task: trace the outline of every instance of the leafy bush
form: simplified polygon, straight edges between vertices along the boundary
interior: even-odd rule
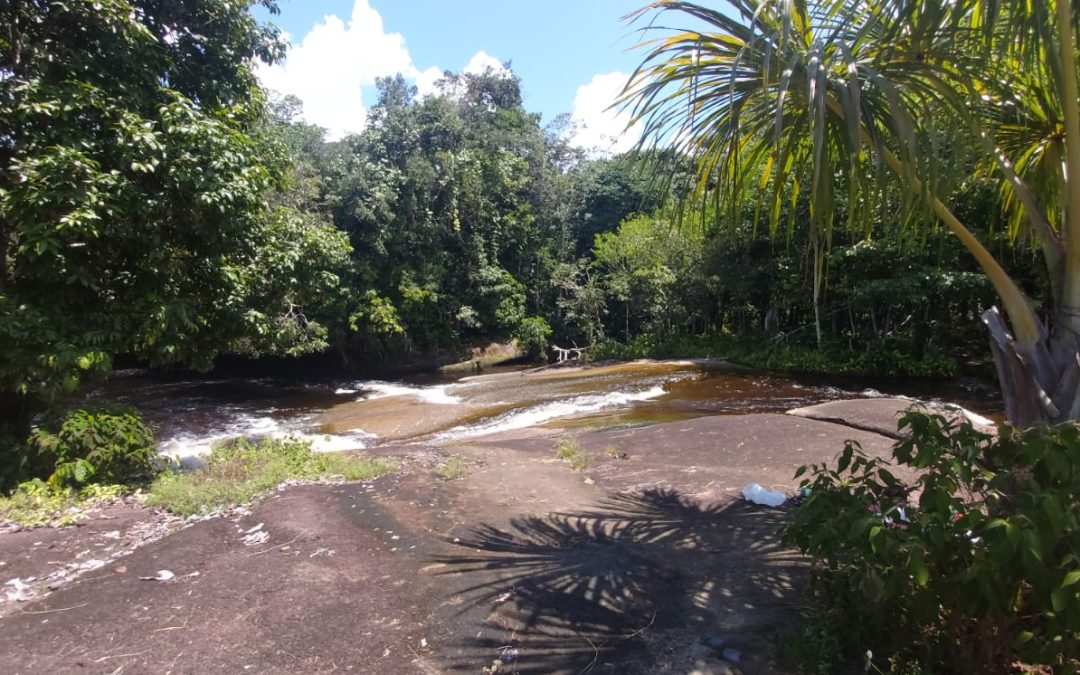
[[[552,329],[544,317],[534,316],[522,319],[514,333],[514,337],[529,356],[535,358],[547,355],[548,347],[552,333]]]
[[[204,466],[190,473],[171,472],[160,475],[151,487],[146,503],[152,506],[159,506],[182,515],[211,512],[218,508],[246,502],[289,479],[316,479],[340,477],[346,480],[363,480],[381,475],[393,469],[393,462],[352,453],[314,453],[310,443],[293,439],[267,439],[255,441],[240,439],[214,449]]]
[[[148,478],[158,471],[159,463],[154,435],[135,409],[114,407],[94,407],[78,409],[49,416],[33,431],[29,441],[33,464],[42,475],[48,475],[48,482],[53,488],[91,483],[109,484],[126,483]]]
[[[1002,426],[998,439],[938,415],[908,412],[899,423],[909,434],[892,449],[895,462],[918,475],[910,486],[898,479],[887,461],[866,456],[854,442],[847,443],[834,470],[824,464],[801,468],[797,476],[809,469],[810,477],[801,483],[811,491],[784,537],[814,559],[814,605],[834,614],[827,622],[842,631],[840,642],[851,647],[845,657],[853,659],[871,649],[877,664],[895,672],[898,664],[935,664],[943,672],[1006,672],[1015,660],[1052,666],[1057,673],[1074,670],[1080,651],[1080,429],[1072,424],[1026,433]]]
[[[959,370],[955,360],[939,353],[929,352],[914,356],[907,345],[891,345],[876,347],[866,351],[855,351],[835,346],[822,349],[794,344],[775,343],[765,348],[758,347],[737,352],[732,359],[748,365],[786,372],[855,376],[936,378],[953,378]]]
[[[781,341],[761,335],[746,334],[738,337],[723,333],[700,335],[679,334],[662,338],[645,333],[635,336],[627,345],[610,339],[599,341],[589,350],[591,360],[654,358],[710,358],[721,357],[747,366],[783,372],[806,374],[883,377],[949,378],[955,376],[959,370],[956,360],[938,352],[912,353],[911,345],[895,342],[862,351],[852,350],[838,343],[827,344],[822,347]]]
[[[712,333],[703,335],[679,334],[661,337],[648,333],[643,333],[635,336],[626,344],[610,339],[599,340],[589,351],[590,360],[652,358],[729,357],[742,351],[739,347],[740,340],[727,333]],[[747,341],[756,344],[760,342],[756,337]]]

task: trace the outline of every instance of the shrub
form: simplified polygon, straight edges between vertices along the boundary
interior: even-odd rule
[[[899,465],[915,470],[917,477],[909,486],[895,476],[888,461],[867,457],[853,441],[847,443],[834,470],[824,464],[800,468],[798,476],[810,470],[802,485],[811,491],[784,537],[813,558],[815,604],[828,608],[852,659],[871,649],[876,666],[895,671],[898,664],[935,664],[943,672],[1005,672],[1017,657],[1029,664],[1045,664],[1061,672],[1072,670],[1080,651],[1080,429],[1071,424],[1025,433],[1003,426],[996,438],[938,415],[909,412],[899,422],[908,435],[894,446],[892,456]]]
[[[581,452],[581,448],[577,441],[571,438],[562,438],[556,443],[555,450],[556,454],[559,458],[567,460],[571,459]]]
[[[522,319],[515,330],[514,335],[522,349],[531,357],[537,358],[547,355],[549,343],[553,330],[543,317],[533,316]]]
[[[54,487],[94,483],[107,484],[126,483],[151,477],[160,467],[153,433],[144,423],[136,409],[100,406],[78,409],[48,416],[32,433],[29,443],[33,464],[42,475],[48,475],[48,483]]]

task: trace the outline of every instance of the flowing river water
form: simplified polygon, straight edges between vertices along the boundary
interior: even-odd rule
[[[713,415],[784,411],[831,400],[889,395],[909,395],[924,400],[954,403],[993,417],[998,404],[992,392],[978,386],[877,383],[798,378],[752,371],[716,361],[640,361],[592,367],[494,370],[480,376],[419,376],[397,381],[330,379],[304,381],[275,379],[207,378],[175,379],[140,371],[121,371],[87,394],[90,399],[130,404],[138,408],[157,431],[160,451],[184,462],[208,453],[215,444],[239,436],[294,436],[310,440],[317,451],[360,449],[382,443],[418,440],[442,442],[528,427],[615,428]]]

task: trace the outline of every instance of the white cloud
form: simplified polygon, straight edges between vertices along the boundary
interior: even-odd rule
[[[489,67],[495,74],[509,76],[511,72],[506,69],[501,61],[482,50],[474,54],[464,68],[462,72],[467,74],[482,75]]]
[[[616,153],[624,152],[632,148],[639,139],[641,132],[640,124],[627,129],[631,117],[627,112],[609,108],[615,102],[629,78],[625,73],[616,71],[609,73],[595,75],[589,83],[578,87],[571,115],[575,127],[569,139],[572,144],[585,149]]]
[[[361,97],[361,87],[374,85],[376,78],[402,73],[413,77],[416,72],[402,35],[398,33],[386,33],[379,13],[370,7],[367,0],[356,0],[348,24],[334,15],[328,15],[305,36],[300,44],[291,46],[284,63],[271,66],[261,65],[257,73],[264,86],[284,94],[297,95],[304,103],[304,116],[307,121],[327,128],[332,139],[363,129],[365,113]]]
[[[422,98],[440,93],[437,84],[444,76],[444,71],[438,67],[432,66],[425,70],[416,74],[414,78],[415,87],[417,87],[418,97]]]
[[[306,34],[301,42],[290,47],[284,62],[272,66],[260,65],[256,71],[263,86],[280,93],[295,95],[303,101],[303,116],[306,121],[326,128],[331,139],[338,139],[364,128],[366,113],[362,99],[362,88],[374,86],[376,78],[401,74],[414,82],[421,97],[438,93],[437,83],[443,76],[443,70],[435,65],[421,71],[414,64],[401,33],[386,33],[381,15],[371,7],[368,0],[355,0],[348,23],[334,15],[327,15]],[[509,74],[500,60],[480,50],[468,62],[462,72],[481,73],[487,68]]]

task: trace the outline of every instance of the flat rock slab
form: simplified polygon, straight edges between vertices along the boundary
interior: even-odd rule
[[[988,433],[993,433],[994,429],[988,420],[972,415],[961,408],[917,401],[903,398],[882,397],[876,398],[832,401],[787,411],[789,415],[828,422],[874,432],[895,439],[903,438],[897,427],[900,417],[910,409],[917,409],[921,406],[933,414],[940,414],[952,419],[962,419],[966,417],[976,428]]]
[[[133,504],[116,503],[95,508],[87,514],[87,519],[67,527],[35,527],[0,535],[0,617],[21,611],[25,606],[25,602],[67,585],[76,583],[84,575],[93,575],[95,571],[180,527],[181,519]]]
[[[646,489],[651,486],[661,485],[702,500],[713,501],[736,496],[749,482],[757,483],[769,489],[790,492],[799,485],[793,475],[800,466],[812,463],[831,462],[842,451],[846,440],[856,440],[868,454],[887,457],[893,441],[875,433],[824,422],[777,414],[718,416],[614,432],[586,433],[578,438],[582,446],[605,458],[594,473],[598,484],[608,489],[619,491]],[[608,459],[607,447],[612,445],[619,458],[624,452],[628,459]]]
[[[367,509],[370,498],[362,484],[346,486],[305,486],[278,492],[240,520],[219,518],[201,522],[140,550],[5,618],[0,629],[0,659],[6,673],[221,672],[421,672],[438,627],[426,625],[427,611],[420,598],[424,585],[415,581],[417,566],[396,552],[416,544],[397,534],[394,522],[378,516],[357,527],[353,514]],[[255,544],[242,533],[263,524],[267,540]],[[173,573],[166,581],[152,580],[162,569]]]
[[[889,457],[893,441],[881,434],[832,423],[781,414],[753,414],[707,417],[626,429],[583,432],[573,437],[592,461],[587,474],[603,488],[613,491],[639,491],[659,487],[707,501],[728,499],[736,495],[751,481],[767,488],[791,492],[798,484],[793,475],[801,465],[832,461],[843,449],[846,440],[856,440],[869,455]],[[554,456],[556,439],[551,437],[510,439],[503,437],[489,439],[493,445]],[[477,439],[477,443],[487,443],[488,439]]]

